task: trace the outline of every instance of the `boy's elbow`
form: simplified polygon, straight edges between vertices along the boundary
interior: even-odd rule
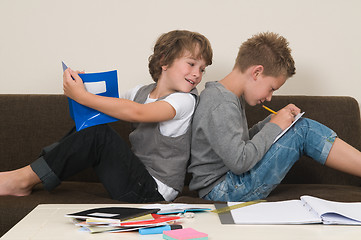
[[[230,166],[231,165],[226,165],[228,166],[230,171],[235,174],[238,175],[239,175],[245,172],[243,165],[244,164],[237,162],[239,163],[234,164]]]

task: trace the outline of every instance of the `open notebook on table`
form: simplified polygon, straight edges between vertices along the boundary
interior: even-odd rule
[[[316,223],[331,224],[356,225],[361,225],[361,202],[346,203],[340,202],[330,201],[310,196],[303,196],[298,200],[291,200],[275,202],[263,202],[245,207],[239,208],[223,213],[219,214],[222,224],[262,224],[266,225],[277,224],[312,224]],[[238,202],[228,202],[228,207],[240,203]],[[225,204],[215,204],[217,209],[225,206]]]

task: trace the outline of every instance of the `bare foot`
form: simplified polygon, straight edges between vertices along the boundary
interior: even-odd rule
[[[38,177],[33,171],[29,165],[27,166],[16,170],[4,172],[0,172],[0,196],[8,196],[6,195],[15,196],[25,196],[30,195],[33,187],[37,184],[41,182],[41,181]]]

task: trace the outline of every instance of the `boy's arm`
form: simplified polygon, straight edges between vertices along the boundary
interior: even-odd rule
[[[249,130],[249,136],[251,140],[255,134],[256,135],[265,125],[265,124],[269,122],[271,118],[271,115],[268,116],[263,120],[259,122],[252,126]]]
[[[271,123],[266,123],[262,129],[250,140],[248,134],[248,129],[241,124],[247,119],[240,119],[240,113],[237,106],[233,104],[224,104],[213,111],[209,117],[208,129],[204,129],[204,132],[207,132],[207,138],[214,152],[222,159],[224,163],[233,173],[238,174],[244,173],[253,167],[264,155],[272,144],[275,138],[282,130],[275,124]]]
[[[63,83],[64,94],[77,102],[81,104],[99,111],[116,118],[132,122],[160,122],[173,119],[176,113],[175,109],[168,103],[164,101],[159,101],[147,104],[140,104],[126,99],[112,98],[92,94],[86,91],[83,83],[78,74],[69,69],[64,72]]]

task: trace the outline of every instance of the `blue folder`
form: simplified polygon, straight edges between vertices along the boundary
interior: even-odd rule
[[[89,73],[79,74],[85,85],[88,91],[101,96],[114,97],[119,98],[118,88],[117,71],[116,70],[112,71],[95,73]],[[120,120],[93,109],[80,104],[73,100],[68,97],[69,109],[71,118],[74,120],[76,126],[76,130],[79,131],[88,127],[106,123],[114,122]],[[63,71],[65,71],[68,67],[62,61]]]

